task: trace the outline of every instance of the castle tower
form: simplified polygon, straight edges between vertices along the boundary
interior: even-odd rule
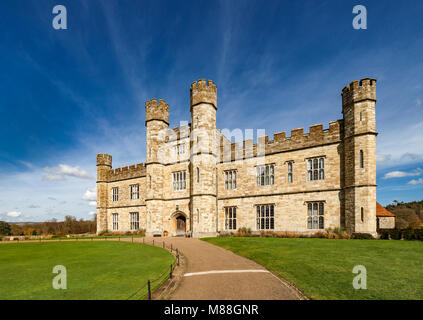
[[[342,109],[344,121],[344,173],[345,227],[350,232],[376,234],[376,138],[377,134],[375,126],[376,83],[375,79],[364,78],[360,82],[354,81],[343,89],[342,94]]]
[[[216,155],[214,151],[216,135],[217,88],[213,81],[201,79],[191,85],[190,94],[191,126],[191,164],[190,168],[191,198],[192,231],[194,237],[213,235],[217,233],[217,222],[216,159]]]
[[[155,231],[162,231],[163,225],[163,173],[165,156],[162,148],[165,141],[165,136],[168,129],[169,121],[169,107],[167,103],[162,100],[153,99],[146,102],[146,153],[146,176],[147,180],[146,191],[147,227],[147,235],[151,235]]]
[[[112,156],[107,154],[97,154],[97,217],[97,235],[103,231],[107,230],[107,219],[108,195],[108,190],[107,186],[108,178],[109,173],[112,167]]]

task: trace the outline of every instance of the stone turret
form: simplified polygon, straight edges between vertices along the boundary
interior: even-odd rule
[[[211,104],[217,110],[217,88],[213,81],[209,79],[208,83],[205,79],[200,79],[200,80],[193,82],[190,89],[191,111],[192,113],[192,107],[196,106],[196,105],[204,103]]]
[[[111,172],[112,168],[112,156],[107,154],[97,154],[97,217],[97,233],[107,230],[107,218],[108,196],[108,189],[107,185],[109,173]]]
[[[157,120],[158,121],[162,121],[168,125],[169,125],[169,106],[165,101],[161,99],[157,100],[158,99],[153,99],[151,100],[146,102],[146,126],[149,121]]]
[[[147,229],[150,231],[162,231],[163,192],[164,188],[164,178],[163,174],[164,166],[163,164],[164,160],[163,147],[169,123],[169,105],[163,100],[152,99],[146,102],[146,153],[146,195],[147,217]]]
[[[344,121],[344,167],[345,227],[349,232],[370,233],[376,235],[376,138],[377,134],[375,126],[376,79],[365,78],[360,81],[354,81],[343,89],[342,94],[342,109]]]
[[[191,117],[191,176],[191,212],[193,216],[191,230],[195,236],[204,236],[216,234],[217,228],[217,201],[216,182],[217,182],[215,145],[216,133],[217,89],[213,81],[201,79],[191,85],[190,95],[191,99],[190,103]]]

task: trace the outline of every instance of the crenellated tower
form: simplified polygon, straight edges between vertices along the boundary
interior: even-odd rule
[[[344,123],[344,136],[343,140],[344,150],[344,200],[345,228],[350,232],[376,234],[376,138],[377,134],[375,124],[376,84],[376,79],[365,78],[360,81],[354,81],[343,89],[342,94],[342,108]]]
[[[163,146],[165,142],[165,138],[169,124],[169,105],[163,100],[152,99],[146,102],[146,119],[145,123],[146,127],[146,187],[147,233],[158,231],[163,231],[163,192],[164,178],[163,173],[165,157],[163,150]]]
[[[217,100],[217,89],[215,84],[210,80],[202,79],[191,84],[190,93],[191,129],[191,164],[190,168],[191,186],[191,195],[192,231],[194,236],[204,236],[216,234],[217,229],[217,198],[216,183],[217,179],[216,168],[216,155],[214,151],[216,143],[216,122]]]
[[[107,230],[107,218],[108,196],[108,178],[109,174],[112,169],[112,156],[107,154],[97,154],[97,217],[97,233]]]

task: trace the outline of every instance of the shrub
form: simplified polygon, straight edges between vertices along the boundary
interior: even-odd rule
[[[101,236],[105,236],[110,234],[108,230],[106,229],[102,231],[97,235]]]
[[[364,239],[369,240],[374,239],[372,235],[367,233],[353,233],[353,239]]]
[[[390,238],[390,232],[387,230],[381,230],[380,233],[380,239],[385,240],[389,240]]]
[[[418,240],[423,241],[423,229],[416,229],[415,231],[414,229],[415,239]]]
[[[396,240],[401,240],[402,238],[402,234],[400,230],[398,229],[393,229],[392,231],[391,229],[390,235],[391,239]]]
[[[409,227],[404,230],[403,229],[402,235],[403,233],[403,238],[406,240],[414,240],[415,237],[414,230],[410,225]]]

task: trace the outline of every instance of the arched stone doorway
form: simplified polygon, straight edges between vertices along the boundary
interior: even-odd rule
[[[170,235],[173,236],[185,236],[188,230],[188,218],[184,212],[180,211],[175,211],[171,216],[171,230]]]
[[[183,235],[185,235],[186,231],[186,218],[183,216],[181,215],[176,218],[176,233],[178,236]]]

